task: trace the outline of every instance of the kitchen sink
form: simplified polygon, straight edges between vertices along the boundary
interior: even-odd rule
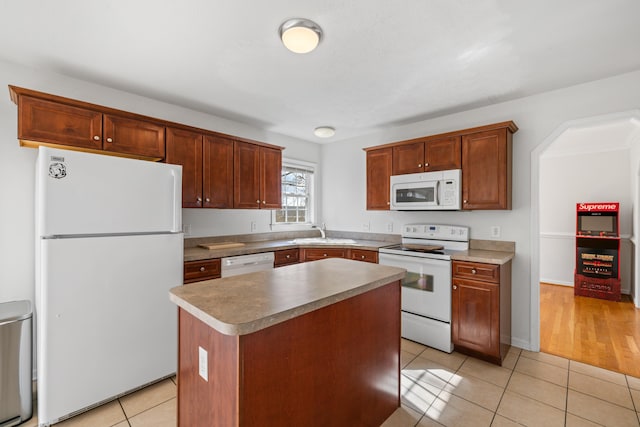
[[[354,239],[338,238],[329,238],[313,237],[311,238],[297,238],[293,240],[293,243],[298,244],[335,244],[333,245],[340,244],[352,244],[356,243]]]

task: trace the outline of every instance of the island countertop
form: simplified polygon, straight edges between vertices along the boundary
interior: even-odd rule
[[[406,271],[400,268],[337,258],[331,258],[322,260],[292,265],[271,270],[199,282],[170,289],[170,299],[181,308],[224,335],[246,335],[363,293],[404,278]]]

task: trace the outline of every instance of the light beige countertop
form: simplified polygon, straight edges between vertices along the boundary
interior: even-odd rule
[[[453,261],[464,261],[485,263],[502,265],[505,264],[513,259],[515,255],[515,242],[484,240],[470,240],[469,250],[457,253],[451,257]]]
[[[296,248],[354,248],[377,251],[381,247],[393,244],[387,241],[355,239],[355,243],[345,244],[304,244],[294,243],[293,239],[287,240],[269,240],[244,243],[244,246],[231,248],[219,249],[207,249],[199,247],[186,247],[184,250],[184,261],[194,261],[249,254]]]
[[[406,271],[400,268],[337,258],[326,259],[283,267],[271,270],[199,282],[170,289],[170,300],[189,313],[221,333],[228,335],[246,335],[363,293],[404,278]]]

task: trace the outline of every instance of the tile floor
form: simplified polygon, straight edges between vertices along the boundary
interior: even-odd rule
[[[402,406],[384,423],[382,427],[447,426],[455,427],[510,426],[640,426],[640,379],[543,353],[535,353],[515,348],[511,348],[502,368],[458,353],[447,354],[403,339],[401,355],[402,376],[401,381]],[[54,427],[154,427],[175,426],[176,412],[176,391],[175,378],[164,380],[156,384],[58,424]],[[35,416],[22,427],[38,426]]]

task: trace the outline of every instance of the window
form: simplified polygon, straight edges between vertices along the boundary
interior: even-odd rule
[[[314,202],[313,198],[314,194],[314,177],[315,167],[313,164],[283,159],[282,173],[281,177],[282,193],[282,208],[273,211],[273,224],[291,225],[300,224],[312,224],[314,220]]]

